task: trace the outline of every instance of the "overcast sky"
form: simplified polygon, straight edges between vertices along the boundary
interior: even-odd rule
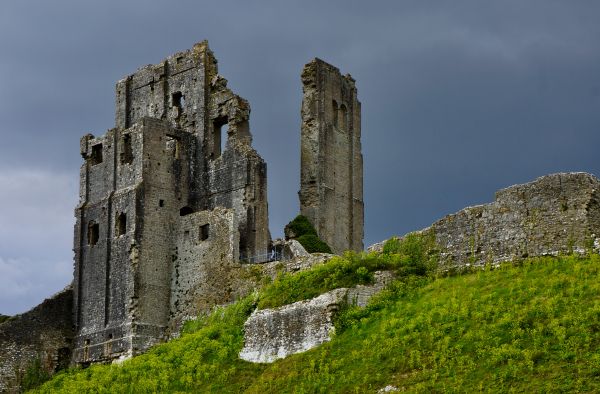
[[[268,163],[270,225],[273,237],[282,236],[282,227],[298,212],[301,67],[314,57],[322,58],[355,77],[362,106],[362,135],[364,162],[365,245],[427,226],[435,220],[470,205],[492,201],[495,190],[559,171],[586,171],[600,176],[600,2],[592,1],[323,1],[99,1],[54,1],[3,0],[0,9],[0,314],[22,313],[69,283],[72,276],[72,236],[80,166],[79,137],[89,132],[99,136],[114,125],[114,88],[116,81],[144,65],[157,62],[206,38],[219,61],[219,70],[233,90],[250,101],[254,146]]]

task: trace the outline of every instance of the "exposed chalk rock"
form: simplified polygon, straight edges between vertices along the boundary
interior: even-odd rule
[[[245,345],[239,356],[244,360],[254,362],[268,363],[292,354],[303,352],[330,340],[330,335],[334,330],[332,318],[334,313],[347,294],[347,289],[341,288],[321,295],[311,300],[298,302],[275,309],[270,309],[255,311],[245,323]]]
[[[298,353],[309,350],[330,340],[330,336],[334,331],[333,319],[341,304],[347,302],[362,306],[366,305],[369,299],[384,288],[393,278],[393,274],[389,272],[375,272],[375,285],[367,286],[361,285],[351,289],[341,288],[330,291],[310,300],[301,301],[278,308],[255,311],[245,323],[245,345],[239,355],[240,358],[250,362],[267,363]]]

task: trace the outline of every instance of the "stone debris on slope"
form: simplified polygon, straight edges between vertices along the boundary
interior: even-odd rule
[[[310,300],[301,301],[273,309],[257,310],[249,318],[244,325],[245,335],[244,340],[245,344],[239,356],[243,360],[259,363],[269,363],[296,353],[304,352],[329,341],[334,329],[333,319],[340,306],[346,302],[364,307],[370,298],[379,292],[393,280],[393,273],[386,271],[377,271],[375,275],[375,283],[369,286],[361,285],[351,288],[341,288],[330,291]]]

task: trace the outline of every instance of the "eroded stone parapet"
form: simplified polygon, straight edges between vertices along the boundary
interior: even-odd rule
[[[301,214],[307,217],[316,229],[319,236],[338,254],[348,250],[363,251],[364,206],[363,201],[363,163],[361,151],[361,112],[354,80],[348,75],[342,76],[337,68],[319,59],[315,59],[304,67],[302,74],[303,91],[301,137],[301,184],[299,193]]]
[[[562,253],[584,253],[591,250],[600,237],[600,194],[600,181],[594,176],[584,173],[560,173],[541,177],[532,182],[507,188],[497,192],[495,201],[490,204],[467,208],[455,214],[448,216],[433,224],[431,228],[442,251],[441,257],[443,265],[481,265],[490,262],[494,263],[532,256],[555,255]]]
[[[447,216],[420,232],[433,232],[439,249],[442,268],[478,266],[490,263],[496,264],[501,262],[528,257],[574,253],[600,252],[600,180],[594,176],[586,173],[559,173],[541,177],[532,182],[513,186],[497,191],[494,203],[466,208],[454,214]],[[370,251],[382,251],[383,242],[370,246]]]

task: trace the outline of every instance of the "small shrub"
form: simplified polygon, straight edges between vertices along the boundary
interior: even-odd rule
[[[319,238],[315,229],[308,219],[308,218],[302,215],[299,215],[291,221],[285,228],[285,232],[286,236],[297,240],[305,249],[308,253],[332,253],[331,248],[323,241]]]
[[[437,266],[437,251],[435,241],[435,235],[431,232],[423,233],[411,233],[400,239],[395,237],[388,240],[384,245],[382,254],[385,258],[390,259],[397,268],[397,274],[401,276],[415,275],[424,276],[433,272]]]
[[[50,374],[43,367],[40,359],[36,358],[28,365],[21,381],[21,389],[25,391],[30,390],[39,386],[50,379]]]
[[[299,215],[286,225],[285,230],[286,234],[292,234],[291,236],[296,238],[306,234],[311,234],[318,235],[315,229],[308,219],[308,218],[302,215]]]
[[[298,242],[300,242],[306,251],[310,253],[332,253],[332,252],[329,246],[317,236],[314,234],[305,234],[297,238]]]

